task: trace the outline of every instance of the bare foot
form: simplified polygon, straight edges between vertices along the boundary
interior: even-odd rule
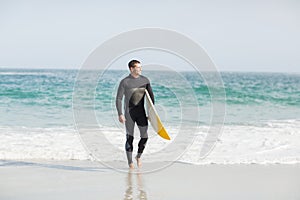
[[[134,169],[134,164],[132,163],[130,163],[129,166],[130,169]]]
[[[135,158],[137,162],[137,166],[140,168],[142,166],[141,159],[137,157],[135,157]]]

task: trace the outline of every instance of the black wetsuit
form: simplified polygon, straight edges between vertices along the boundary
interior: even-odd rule
[[[140,131],[140,140],[138,146],[138,152],[137,157],[139,158],[143,152],[148,138],[147,130],[148,128],[148,123],[144,106],[145,89],[147,89],[151,98],[154,104],[154,97],[150,83],[149,79],[141,75],[137,78],[134,78],[131,74],[121,81],[118,90],[116,100],[116,106],[119,117],[122,113],[123,115],[122,108],[122,101],[124,94],[125,96],[124,115],[126,120],[125,124],[126,128],[126,142],[125,147],[128,161],[129,165],[132,161],[133,142],[134,136],[134,126],[136,122]]]

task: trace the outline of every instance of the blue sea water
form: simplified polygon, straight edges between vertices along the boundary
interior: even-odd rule
[[[30,69],[0,69],[0,126],[48,127],[74,126],[72,99],[78,70]],[[265,121],[272,120],[300,119],[300,74],[268,73],[251,73],[223,72],[221,73],[226,93],[226,109],[225,124],[260,124]],[[207,86],[199,74],[192,72],[180,72],[180,77],[168,72],[150,71],[142,73],[150,78],[157,104],[158,112],[162,115],[162,119],[168,123],[177,123],[181,119],[179,106],[186,106],[184,96],[182,98],[179,83],[183,80],[189,84],[193,92],[197,102],[195,104],[200,110],[201,115],[198,121],[202,124],[208,123],[209,119],[209,114],[210,94]],[[103,117],[112,115],[115,111],[115,95],[120,79],[128,75],[128,71],[108,71],[98,78],[97,88],[85,88],[81,89],[87,91],[91,89],[95,97],[95,106],[87,109],[94,109],[97,114],[104,124],[110,125],[111,117],[107,118]],[[83,102],[84,105],[84,96],[82,96]],[[185,86],[182,90],[186,90]]]
[[[185,126],[184,133],[191,133],[195,140],[183,141],[189,143],[193,143],[183,156],[182,161],[196,164],[209,163],[300,163],[300,141],[299,137],[300,119],[300,74],[272,73],[257,73],[221,72],[225,93],[224,99],[217,99],[218,103],[223,103],[226,108],[223,130],[211,155],[204,160],[199,158],[201,148],[214,114],[212,107],[212,93],[202,75],[194,72],[143,71],[143,75],[149,78],[154,91],[156,108],[165,126],[172,138],[175,138],[181,126]],[[82,137],[94,151],[104,153],[104,159],[112,161],[124,161],[124,142],[125,138],[124,127],[119,123],[115,107],[115,98],[119,82],[130,73],[126,70],[122,71],[113,70],[100,72],[92,71],[80,71],[80,79],[78,70],[32,69],[9,69],[1,68],[0,76],[0,159],[90,159],[89,154],[83,147],[82,141],[77,137],[76,129],[80,123],[88,125],[95,118],[100,128],[89,132],[83,132]],[[146,160],[153,161],[155,152],[164,152],[169,143],[161,139],[149,127],[149,142],[145,151]],[[110,143],[105,148],[101,145],[93,145],[100,141],[100,129]],[[185,152],[186,147],[180,143],[176,149],[180,152]],[[223,91],[219,84],[213,91]],[[110,154],[114,148],[119,153]],[[166,154],[164,159],[168,159],[171,155]]]

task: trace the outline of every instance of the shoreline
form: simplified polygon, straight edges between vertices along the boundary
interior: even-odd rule
[[[65,161],[37,160],[8,161],[0,160],[0,174],[1,178],[0,187],[0,199],[100,199],[202,199],[200,198],[210,199],[300,199],[300,192],[298,188],[300,184],[300,164],[244,164],[222,165],[218,164],[202,165],[195,165],[176,162],[170,166],[162,170],[150,173],[139,173],[137,168],[133,172],[129,170],[125,173],[118,172],[112,169],[102,166],[98,162],[73,160]]]

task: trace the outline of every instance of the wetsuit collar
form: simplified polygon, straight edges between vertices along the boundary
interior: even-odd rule
[[[129,74],[130,77],[135,79],[140,77],[140,75],[137,77],[135,77],[131,74]]]

